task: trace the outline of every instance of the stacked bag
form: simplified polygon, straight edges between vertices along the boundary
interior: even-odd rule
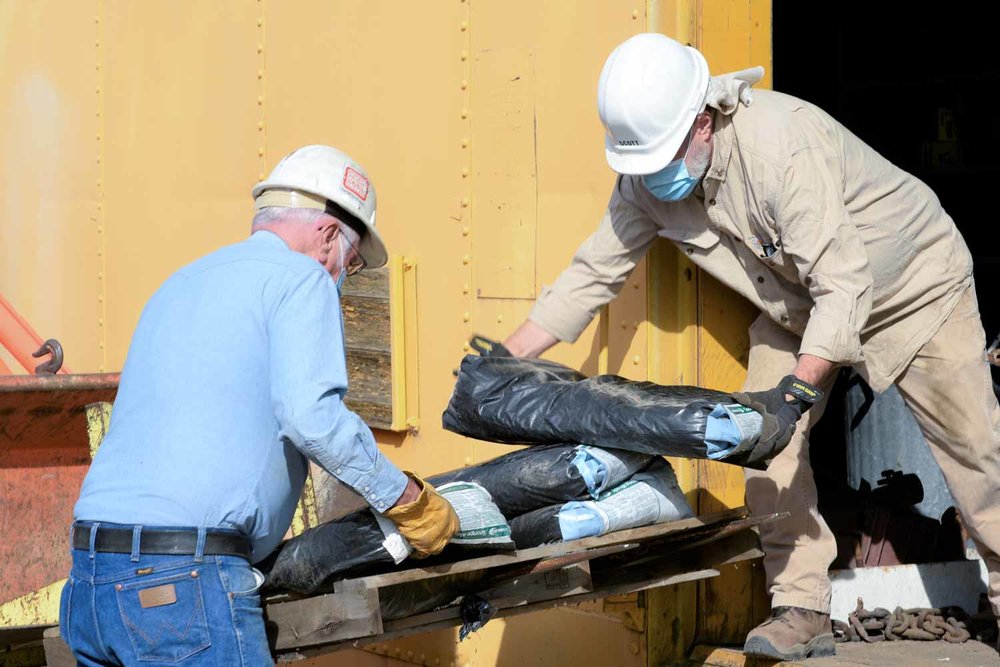
[[[479,552],[529,548],[547,543],[602,535],[613,531],[688,517],[693,515],[670,465],[661,457],[634,452],[605,449],[585,445],[557,444],[528,447],[479,464],[427,478],[453,506],[460,519],[460,529],[444,552],[430,562],[454,560]],[[285,543],[270,566],[265,587],[309,594],[332,591],[334,581],[389,569],[409,556],[409,546],[389,519],[369,508],[308,530]]]

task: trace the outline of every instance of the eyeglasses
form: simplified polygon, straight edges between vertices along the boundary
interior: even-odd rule
[[[348,242],[354,254],[354,258],[348,263],[346,276],[351,276],[355,275],[363,270],[367,267],[367,263],[361,254],[358,248],[344,232],[344,229],[339,229],[340,233]]]

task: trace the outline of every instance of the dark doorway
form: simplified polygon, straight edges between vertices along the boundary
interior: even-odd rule
[[[1000,86],[1000,60],[994,27],[1000,17],[1000,6],[980,2],[973,13],[937,3],[843,1],[819,5],[799,0],[773,0],[774,89],[816,103],[892,162],[920,178],[934,190],[972,249],[979,302],[988,343],[1000,332],[1000,308],[992,295],[1000,263],[994,194],[1000,185],[1000,116],[992,101]],[[890,406],[858,417],[862,389],[844,373],[813,441],[812,453],[822,505],[829,522],[858,523],[852,529],[862,532],[866,518],[853,507],[844,508],[845,497],[871,504],[871,493],[862,498],[865,482],[873,490],[882,471],[865,467],[851,457],[875,447],[894,449],[895,473],[918,477],[926,493],[935,494],[942,481],[929,457],[913,449],[927,446],[914,440],[913,429],[903,426],[898,408]],[[906,499],[912,500],[912,484],[896,494],[888,494],[891,512],[906,511]],[[859,429],[861,419],[889,421]]]

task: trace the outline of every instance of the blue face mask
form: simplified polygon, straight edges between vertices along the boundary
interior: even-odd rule
[[[645,175],[642,178],[646,187],[653,196],[662,201],[679,201],[689,196],[699,182],[700,177],[692,177],[687,169],[684,158],[680,158],[671,162],[664,168],[656,173]]]
[[[336,287],[339,296],[342,292],[342,287],[344,282],[346,278],[347,272],[345,268],[341,272],[336,281]]]

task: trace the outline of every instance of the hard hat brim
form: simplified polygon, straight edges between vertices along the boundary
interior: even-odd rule
[[[386,245],[377,230],[370,224],[364,223],[367,230],[367,233],[361,242],[359,249],[359,253],[366,263],[368,268],[379,268],[386,264],[388,257]]]

